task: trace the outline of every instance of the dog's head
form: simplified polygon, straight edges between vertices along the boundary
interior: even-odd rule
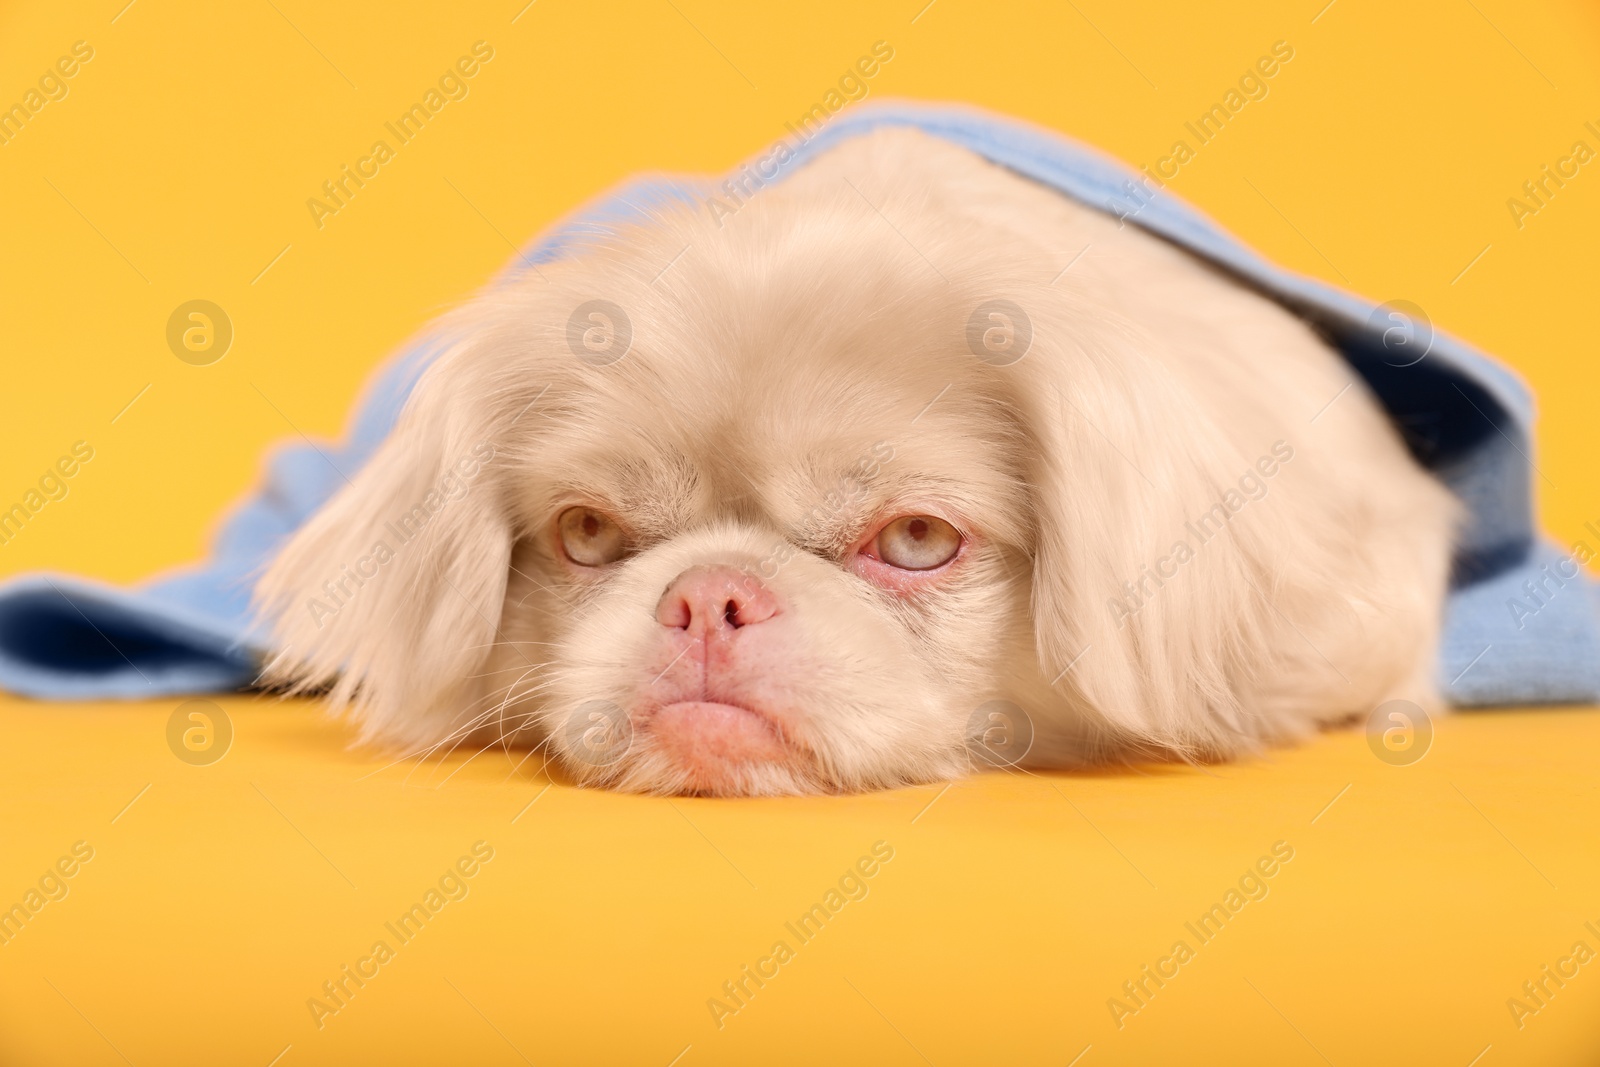
[[[257,590],[283,648],[269,674],[296,684],[333,683],[336,703],[355,706],[369,736],[411,745],[506,736],[544,745],[580,779],[652,792],[769,793],[868,788],[961,775],[976,734],[1029,727],[990,703],[1069,703],[1101,711],[1100,729],[1147,725],[1165,711],[1128,629],[1105,606],[1120,577],[1134,575],[1191,498],[1168,458],[1131,460],[1139,441],[1182,432],[1194,419],[1158,374],[1145,373],[1128,332],[1055,280],[1063,256],[987,226],[925,185],[895,180],[893,138],[846,166],[827,157],[724,217],[690,208],[616,231],[581,253],[490,291],[451,317],[444,330],[461,340],[423,376],[391,437],[346,488],[291,540]],[[1152,504],[1142,477],[1178,487]],[[946,147],[945,164],[986,165]]]

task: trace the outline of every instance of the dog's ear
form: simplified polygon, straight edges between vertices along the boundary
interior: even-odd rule
[[[389,437],[348,483],[289,539],[256,587],[257,612],[270,627],[276,652],[264,671],[264,680],[302,690],[330,684],[334,708],[355,707],[365,736],[409,743],[436,740],[450,727],[448,720],[465,701],[461,690],[482,665],[497,637],[514,533],[499,491],[496,461],[504,421],[482,409],[494,392],[468,347],[449,350],[421,377]]]
[[[1207,415],[1192,391],[1150,353],[1156,340],[1093,309],[1077,310],[1048,294],[1035,318],[1033,350],[1001,373],[1017,375],[1018,395],[1038,451],[1030,472],[1036,528],[1032,610],[1040,668],[1056,694],[1079,699],[1124,740],[1184,753],[1213,754],[1236,749],[1240,739],[1258,733],[1240,720],[1240,687],[1250,685],[1251,650],[1263,648],[1262,630],[1276,625],[1263,595],[1275,580],[1272,541],[1291,542],[1276,508],[1258,502],[1238,516],[1224,502],[1244,501],[1239,480],[1255,471],[1256,455],[1245,455]]]

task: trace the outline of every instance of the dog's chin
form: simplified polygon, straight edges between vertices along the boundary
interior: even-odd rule
[[[713,774],[718,768],[732,764],[781,761],[790,757],[785,744],[770,720],[758,711],[737,704],[711,701],[679,701],[662,706],[646,721],[645,728],[657,738],[663,750],[686,767],[706,766]]]
[[[705,700],[682,700],[651,708],[635,720],[635,737],[640,749],[638,762],[624,771],[624,780],[643,791],[718,796],[787,794],[818,791],[807,770],[808,756],[785,738],[777,724],[760,710],[739,704]]]

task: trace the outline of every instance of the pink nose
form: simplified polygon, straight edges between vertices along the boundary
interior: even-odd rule
[[[776,597],[752,575],[730,566],[697,566],[684,571],[668,587],[657,606],[656,616],[661,625],[678,629],[711,632],[721,629],[733,630],[766,621],[780,612]]]

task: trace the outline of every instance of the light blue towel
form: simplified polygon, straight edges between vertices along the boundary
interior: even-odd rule
[[[887,104],[859,107],[786,142],[787,153],[762,152],[740,179],[745,183],[778,181],[821,150],[880,126],[913,126],[962,146],[1088,205],[1117,215],[1207,259],[1312,321],[1344,354],[1391,411],[1419,458],[1463,499],[1472,516],[1459,547],[1439,661],[1439,682],[1447,697],[1460,706],[1600,701],[1600,588],[1535,531],[1531,497],[1532,401],[1520,381],[1503,367],[1455,339],[1436,334],[1419,362],[1430,331],[1418,321],[1269,264],[1194,210],[1140,175],[1059,135],[966,108]],[[248,615],[251,584],[276,547],[358,469],[387,435],[420,373],[446,346],[446,339],[426,332],[376,374],[343,445],[288,444],[273,455],[265,483],[227,518],[209,560],[122,590],[63,575],[25,575],[0,587],[0,686],[21,694],[56,699],[131,698],[232,689],[251,684],[266,643]],[[735,203],[712,182],[649,178],[626,185],[537,240],[507,268],[502,280],[577,248],[620,219],[641,218],[667,202],[718,212],[709,198]]]

